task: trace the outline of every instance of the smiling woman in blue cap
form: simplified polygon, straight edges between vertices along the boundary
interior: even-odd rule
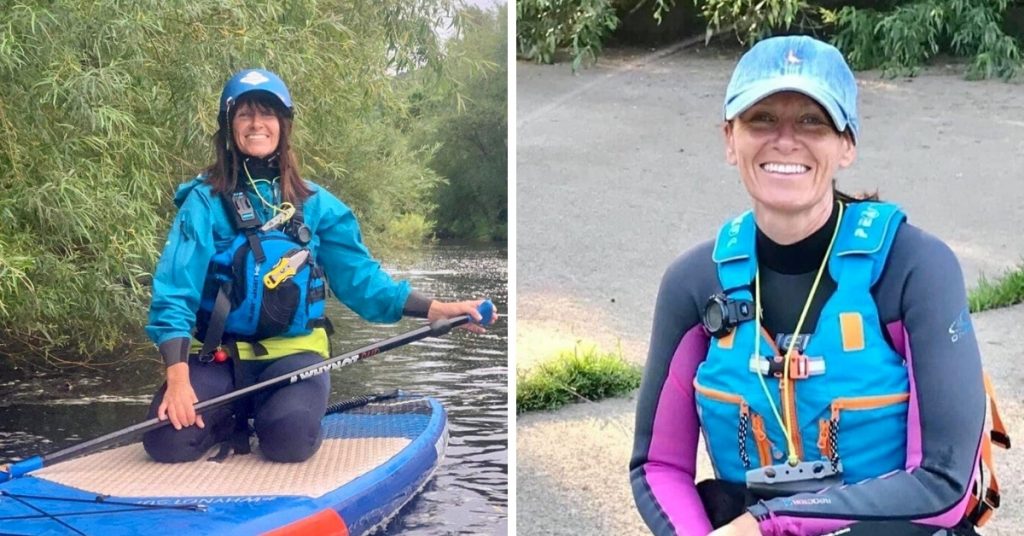
[[[838,49],[805,35],[763,39],[739,60],[726,91],[723,128],[727,162],[737,168],[753,209],[727,220],[716,237],[682,254],[665,272],[657,301],[647,364],[638,402],[631,479],[638,510],[654,534],[819,535],[838,530],[876,534],[974,534],[973,526],[984,522],[998,503],[998,487],[979,485],[979,458],[987,458],[986,389],[959,263],[945,243],[909,223],[898,206],[871,198],[856,198],[836,190],[835,172],[854,163],[860,138],[856,80]],[[695,483],[698,438],[703,437],[716,477]],[[1000,422],[992,437],[1008,445]]]
[[[167,382],[156,392],[149,414],[173,424],[147,433],[143,442],[146,450],[157,462],[195,461],[217,443],[248,453],[251,417],[262,455],[275,462],[305,461],[317,451],[322,439],[320,424],[329,400],[329,375],[320,375],[255,396],[254,400],[196,415],[192,404],[314,364],[330,356],[328,337],[332,328],[323,311],[328,287],[345,305],[370,322],[396,322],[405,315],[433,320],[467,314],[479,322],[478,301],[440,302],[411,289],[407,281],[394,281],[364,247],[358,224],[351,210],[327,190],[302,178],[290,143],[294,108],[287,86],[275,73],[261,69],[246,69],[231,77],[223,88],[218,116],[219,129],[212,138],[216,161],[197,177],[179,187],[174,200],[178,210],[156,270],[147,333],[157,346],[166,366]],[[467,329],[482,333],[480,325],[469,325]]]

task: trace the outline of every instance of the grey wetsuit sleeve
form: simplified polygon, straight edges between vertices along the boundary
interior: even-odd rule
[[[630,475],[633,493],[640,514],[655,535],[705,535],[711,531],[711,525],[705,513],[695,486],[695,479],[699,426],[694,397],[693,380],[697,367],[706,357],[708,338],[700,324],[700,312],[706,299],[718,286],[711,254],[711,243],[705,243],[680,256],[667,270],[662,280],[656,303],[648,358],[638,399],[633,452],[630,462]]]
[[[906,358],[910,380],[906,469],[815,494],[804,494],[761,502],[749,509],[759,519],[763,535],[818,534],[861,520],[903,520],[948,527],[955,525],[964,517],[972,479],[978,463],[986,403],[978,344],[971,325],[962,273],[956,257],[945,243],[906,223],[899,231],[888,263],[874,291],[884,327],[889,331],[895,348]]]

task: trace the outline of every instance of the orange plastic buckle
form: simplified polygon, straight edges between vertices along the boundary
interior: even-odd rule
[[[793,354],[790,359],[789,374],[789,378],[794,380],[808,378],[810,374],[809,358],[801,354]],[[780,379],[784,377],[784,357],[776,355],[769,365],[768,374],[776,378]]]
[[[809,361],[807,357],[802,354],[794,354],[789,358],[791,359],[789,373],[790,371],[790,379],[805,379],[809,377]]]

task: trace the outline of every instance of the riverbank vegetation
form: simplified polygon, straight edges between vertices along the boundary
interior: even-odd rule
[[[881,69],[887,76],[913,75],[932,58],[943,55],[962,58],[966,62],[965,73],[968,78],[1013,78],[1024,72],[1024,3],[1019,0],[901,0],[840,2],[833,0],[696,0],[692,3],[667,0],[524,0],[517,2],[518,52],[521,57],[547,63],[553,63],[557,51],[566,50],[572,58],[573,70],[588,61],[594,61],[603,44],[618,34],[636,33],[620,28],[620,22],[641,12],[659,25],[667,18],[683,22],[675,32],[676,41],[688,36],[727,34],[748,45],[768,36],[794,32],[812,34],[829,40],[843,51],[855,69]],[[646,33],[661,40],[665,38],[654,28],[647,28]]]
[[[417,137],[423,143],[436,143],[437,147],[429,166],[448,181],[435,190],[434,200],[437,204],[435,232],[439,238],[465,238],[485,241],[506,239],[508,219],[507,182],[508,159],[507,126],[507,49],[508,45],[507,6],[500,6],[495,13],[468,8],[462,13],[463,38],[450,45],[449,54],[467,59],[452,69],[451,76],[455,83],[447,91],[431,96],[420,91],[413,96],[420,127]]]
[[[625,394],[638,388],[641,380],[642,368],[625,360],[622,356],[621,349],[615,352],[600,351],[595,345],[583,348],[578,343],[573,350],[563,351],[553,358],[540,363],[528,371],[518,373],[516,389],[516,413],[539,410],[553,410],[574,402],[593,401]]]
[[[453,0],[387,0],[359,3],[313,0],[261,4],[199,0],[185,4],[157,2],[81,1],[53,5],[15,0],[5,7],[5,24],[0,27],[0,164],[0,331],[0,356],[72,356],[80,362],[139,343],[148,301],[148,281],[174,213],[171,197],[175,187],[212,161],[211,141],[222,83],[243,67],[262,66],[279,73],[289,85],[297,109],[293,141],[304,176],[322,183],[354,209],[369,245],[415,243],[443,230],[445,236],[504,240],[502,214],[465,214],[487,231],[457,222],[462,215],[453,210],[443,211],[445,185],[465,178],[447,176],[450,167],[430,164],[443,157],[473,161],[477,146],[434,126],[494,113],[495,103],[484,109],[455,103],[487,100],[476,96],[484,85],[492,99],[498,98],[494,85],[501,84],[501,122],[504,118],[505,59],[483,58],[463,42],[497,30],[504,14],[474,10],[467,15]],[[488,207],[505,204],[505,187],[486,191]],[[413,96],[427,96],[435,105],[424,113]],[[494,119],[480,129],[498,129]],[[434,227],[444,215],[445,227]],[[489,182],[505,181],[493,174]]]

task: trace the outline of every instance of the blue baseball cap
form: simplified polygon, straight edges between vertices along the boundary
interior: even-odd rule
[[[272,72],[262,69],[245,69],[235,74],[225,83],[220,100],[219,114],[225,118],[228,111],[238,100],[244,94],[255,91],[263,91],[275,96],[289,113],[294,113],[292,101],[287,88],[282,79]]]
[[[725,120],[731,120],[759,101],[773,94],[784,91],[793,91],[801,93],[815,100],[827,111],[839,132],[850,130],[855,143],[859,137],[859,122],[857,112],[857,85],[853,74],[840,51],[833,46],[808,36],[782,36],[765,39],[757,43],[741,57],[733,73],[726,92],[724,107]]]

